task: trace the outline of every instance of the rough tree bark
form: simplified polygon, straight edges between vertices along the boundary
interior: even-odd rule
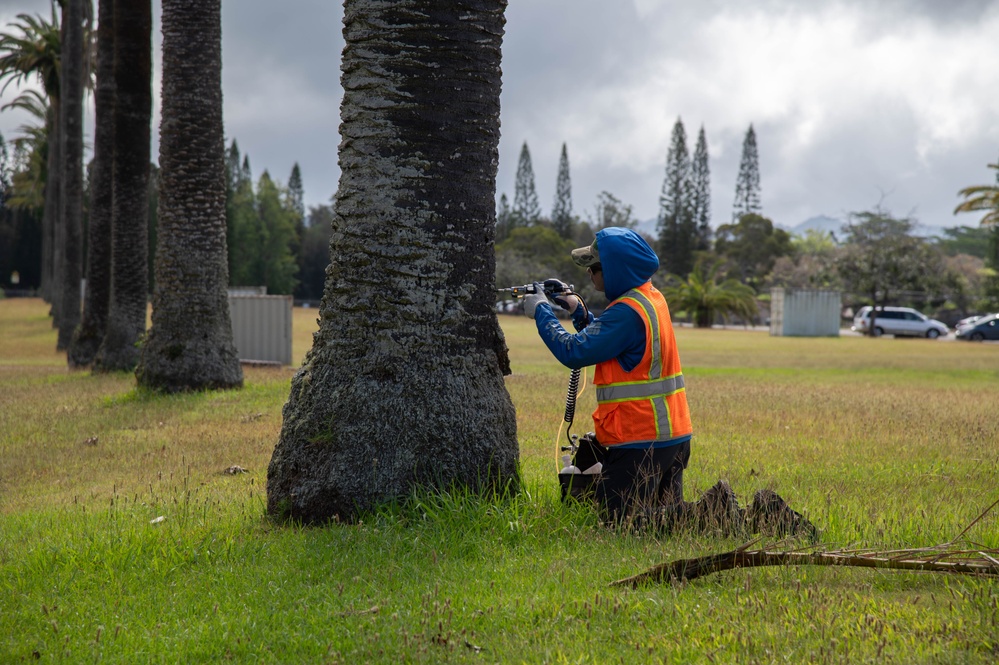
[[[48,149],[46,159],[46,173],[45,198],[42,223],[43,245],[43,258],[41,290],[43,297],[50,305],[50,314],[53,318],[52,327],[57,327],[58,304],[62,304],[58,296],[59,290],[56,267],[58,261],[56,257],[56,229],[59,224],[61,189],[60,145],[61,127],[60,101],[58,95],[50,95],[47,122]]]
[[[136,373],[139,385],[166,391],[241,387],[243,377],[232,335],[227,293],[228,278],[225,209],[226,194],[221,77],[221,0],[162,0],[163,61],[162,82],[162,117],[160,129],[160,194],[152,324],[145,341]]]
[[[99,371],[126,371],[134,369],[139,359],[138,344],[145,330],[148,294],[147,254],[148,248],[148,190],[149,184],[152,50],[151,43],[152,17],[151,0],[115,0],[113,12],[115,101],[113,115],[113,132],[112,265],[110,299],[106,331],[93,368]]]
[[[505,342],[494,313],[494,204],[499,132],[500,59],[506,0],[400,0],[349,0],[345,1],[340,160],[341,172],[320,325],[312,349],[295,377],[283,413],[283,427],[268,470],[268,511],[273,518],[318,523],[337,518],[348,522],[376,504],[407,495],[415,486],[487,488],[516,482],[518,452],[514,409],[502,379],[509,366]]]
[[[94,152],[90,186],[91,198],[88,234],[87,277],[83,316],[80,326],[76,329],[68,354],[68,362],[71,367],[86,367],[93,363],[106,331],[108,317],[112,255],[111,246],[111,231],[113,143],[113,109],[115,96],[114,73],[114,37],[113,24],[114,0],[99,0],[98,17],[95,107]]]
[[[62,156],[61,211],[61,242],[57,243],[61,250],[56,259],[61,261],[57,349],[68,349],[75,329],[80,322],[81,308],[80,282],[82,277],[83,105],[83,0],[67,0],[63,7],[63,38],[61,56],[62,74],[60,78],[63,134],[60,139]]]

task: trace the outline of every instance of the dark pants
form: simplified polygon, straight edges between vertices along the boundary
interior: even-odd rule
[[[659,448],[635,449],[606,448],[600,445],[591,434],[580,438],[575,460],[576,467],[584,470],[598,462],[602,463],[601,481],[595,487],[595,498],[610,520],[619,521],[630,515],[649,514],[659,508],[679,505],[683,499],[683,471],[689,462],[690,452],[690,442]]]

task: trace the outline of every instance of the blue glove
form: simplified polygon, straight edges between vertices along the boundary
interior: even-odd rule
[[[551,296],[551,300],[565,310],[571,313],[575,310],[578,305],[579,301],[576,296],[567,295],[571,289],[569,285],[557,279],[552,278],[544,281],[544,287],[554,293]]]
[[[527,317],[535,319],[536,309],[539,304],[549,302],[544,292],[543,284],[535,282],[533,285],[536,292],[524,296],[524,312]]]

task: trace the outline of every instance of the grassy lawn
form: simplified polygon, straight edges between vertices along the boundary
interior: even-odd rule
[[[730,571],[682,585],[609,588],[608,583],[667,560],[731,549],[738,541],[690,534],[669,538],[609,531],[586,508],[559,503],[556,476],[556,438],[568,375],[548,354],[527,318],[502,317],[514,366],[507,384],[516,406],[525,489],[520,495],[493,502],[472,496],[422,496],[372,515],[360,525],[302,529],[273,525],[263,517],[266,469],[279,429],[293,369],[248,368],[242,391],[165,396],[136,392],[132,375],[95,376],[67,370],[42,301],[5,299],[0,308],[0,663],[40,662],[479,662],[995,663],[999,658],[999,581],[888,571],[808,567]],[[803,339],[770,337],[762,332],[678,329],[695,433],[685,492],[690,500],[722,477],[747,501],[757,488],[772,487],[823,529],[823,544],[913,547],[946,543],[999,497],[999,345],[863,338]],[[317,310],[295,309],[294,359],[299,363],[311,343]],[[967,537],[989,548],[999,548],[999,509],[978,523]],[[574,431],[587,431],[594,392],[586,388]],[[246,474],[224,475],[231,464],[246,468]]]

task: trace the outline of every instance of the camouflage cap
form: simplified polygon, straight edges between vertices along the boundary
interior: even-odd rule
[[[571,256],[574,263],[579,266],[585,268],[592,266],[600,262],[599,253],[597,247],[597,240],[595,239],[591,245],[573,250],[572,249]]]

